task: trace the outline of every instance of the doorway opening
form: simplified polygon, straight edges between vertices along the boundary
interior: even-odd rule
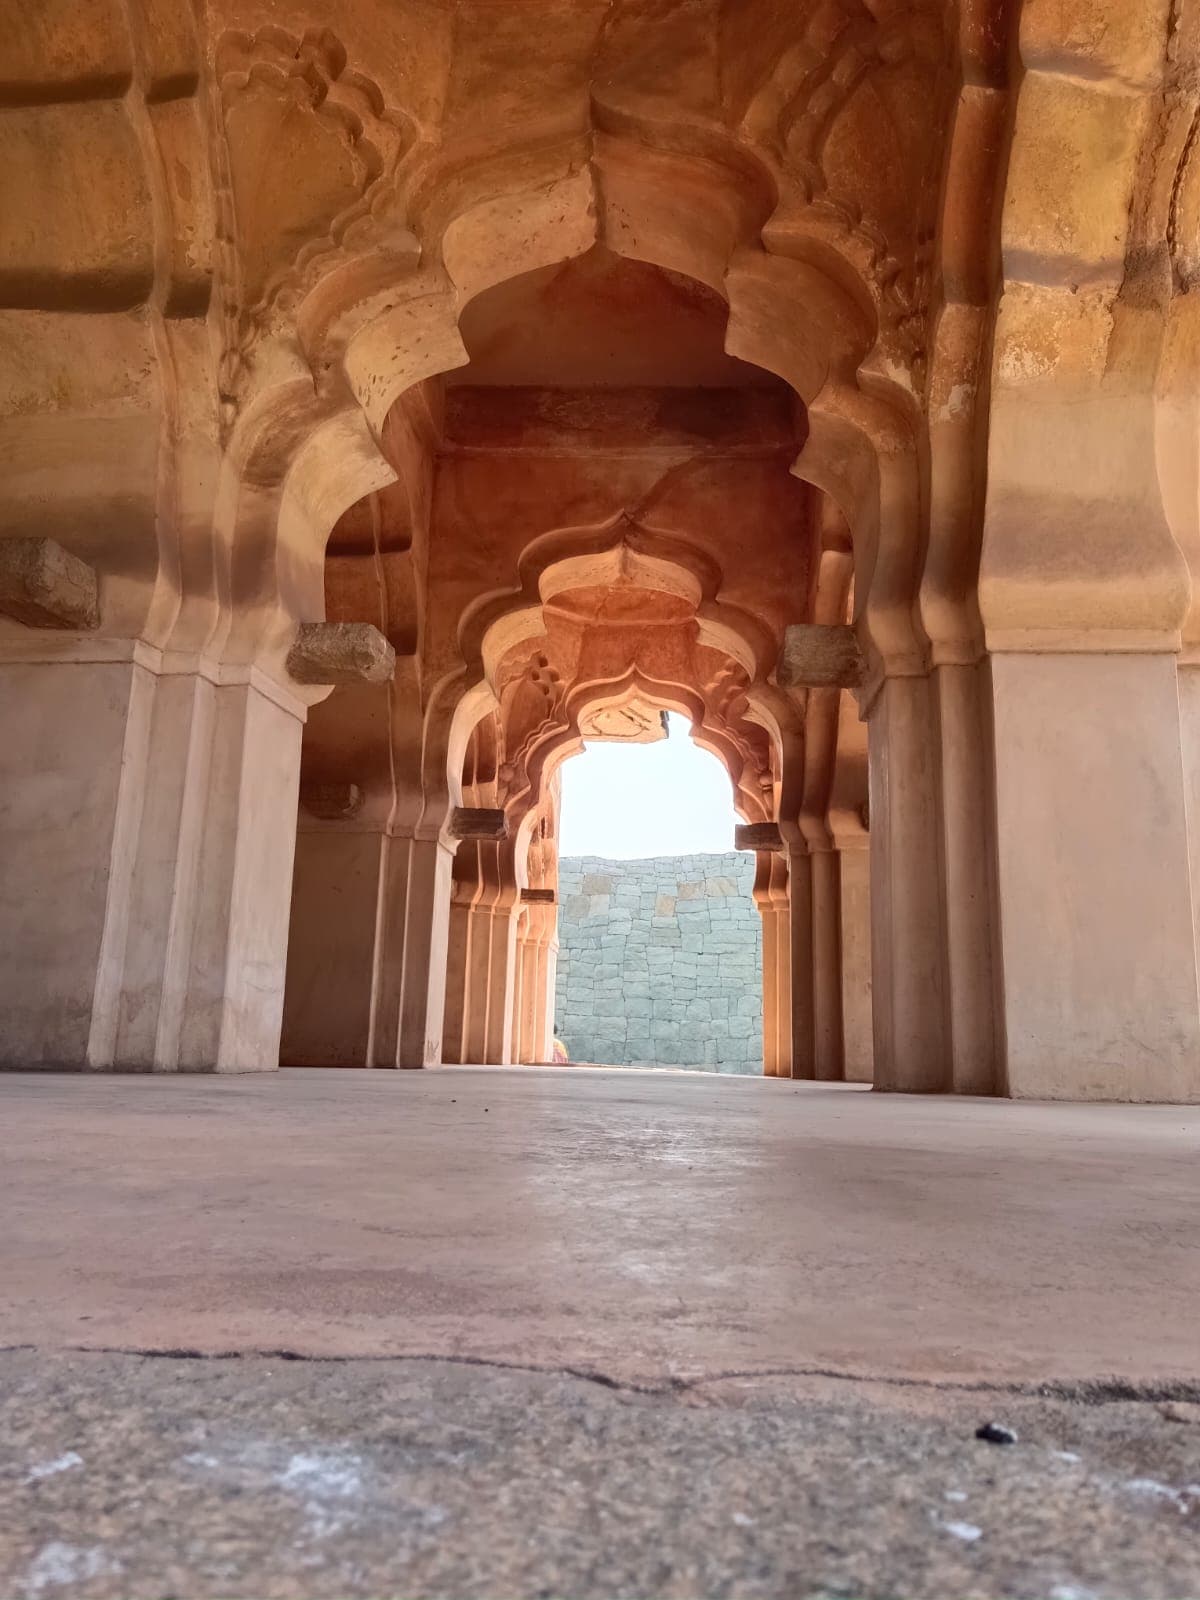
[[[731,780],[719,761],[693,743],[689,722],[682,715],[622,707],[619,722],[593,724],[581,755],[563,764],[560,824],[558,962],[554,1002],[556,1035],[573,1061],[607,1065],[688,1067],[717,1072],[762,1072],[762,921],[752,898],[756,857],[733,849],[735,818]]]

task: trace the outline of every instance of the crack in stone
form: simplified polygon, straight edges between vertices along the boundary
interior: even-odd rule
[[[1160,1404],[1170,1402],[1200,1403],[1200,1380],[1134,1380],[1115,1377],[1081,1380],[1050,1379],[1036,1382],[938,1379],[811,1366],[724,1370],[687,1377],[672,1376],[655,1383],[624,1378],[595,1369],[568,1365],[526,1363],[479,1356],[425,1352],[342,1354],[321,1354],[286,1348],[209,1350],[182,1347],[66,1346],[51,1350],[28,1342],[0,1347],[0,1356],[18,1353],[139,1357],[146,1360],[210,1362],[231,1361],[278,1361],[307,1364],[440,1364],[553,1377],[567,1377],[612,1391],[659,1399],[677,1397],[720,1383],[780,1379],[814,1379],[952,1394],[980,1394],[1061,1401],[1088,1406],[1122,1403]]]

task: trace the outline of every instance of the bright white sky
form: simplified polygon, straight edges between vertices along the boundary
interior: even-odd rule
[[[652,744],[587,743],[582,754],[563,763],[559,851],[562,856],[591,855],[617,859],[732,851],[735,817],[730,779],[717,758],[693,745],[686,717],[669,713],[669,738]]]

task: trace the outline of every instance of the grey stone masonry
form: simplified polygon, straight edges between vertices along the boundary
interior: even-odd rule
[[[611,1065],[673,1065],[737,1074],[762,1071],[762,982],[761,921],[751,896],[755,865],[753,854],[729,853],[628,860],[567,856],[559,864],[559,951],[555,1023],[572,1061]]]

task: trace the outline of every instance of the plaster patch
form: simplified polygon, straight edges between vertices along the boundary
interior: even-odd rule
[[[910,396],[916,396],[911,370],[908,365],[899,363],[888,357],[882,364],[886,377]]]
[[[969,413],[974,403],[976,392],[976,385],[969,383],[959,383],[952,386],[943,405],[938,408],[937,420],[942,422],[954,420]]]
[[[999,362],[999,376],[1003,382],[1018,385],[1032,383],[1048,376],[1054,371],[1055,361],[1049,356],[1026,346],[1010,345],[1004,349]]]

